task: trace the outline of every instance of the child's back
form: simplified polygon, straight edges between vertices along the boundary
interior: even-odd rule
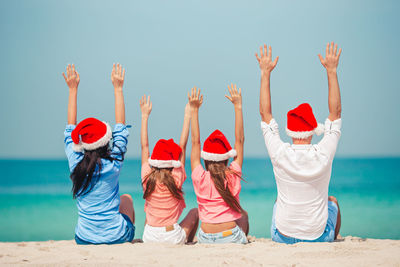
[[[234,210],[227,204],[218,191],[215,186],[210,172],[204,169],[200,163],[192,172],[192,177],[194,188],[196,194],[199,207],[199,214],[200,220],[204,223],[222,223],[236,220],[242,218],[242,213]],[[226,181],[227,181],[229,190],[234,198],[239,202],[239,196],[241,189],[241,167],[234,160],[230,165],[228,169],[234,171],[235,173],[226,174]]]
[[[182,212],[186,206],[184,199],[179,199],[174,197],[171,193],[168,188],[164,183],[157,181],[154,190],[150,196],[146,198],[145,206],[144,209],[146,213],[146,221],[149,225],[158,227],[162,226],[171,225],[175,224],[178,220]],[[186,174],[183,166],[172,169],[171,173],[177,188],[181,189],[184,182],[186,178]],[[144,192],[146,189],[146,184],[145,179],[152,171],[151,167],[148,163],[142,164],[142,180]]]
[[[228,86],[230,96],[225,96],[233,103],[235,111],[235,149],[232,148],[227,139],[219,130],[214,131],[204,142],[203,150],[201,152],[199,123],[198,116],[199,108],[203,102],[203,97],[195,86],[189,94],[189,101],[191,106],[192,140],[191,164],[192,170],[192,180],[196,195],[199,208],[199,215],[201,222],[201,226],[198,235],[198,242],[203,243],[248,243],[247,236],[249,228],[247,212],[243,210],[240,204],[239,196],[241,188],[241,173],[243,158],[244,131],[243,126],[242,104],[241,89],[238,92],[236,85]],[[228,167],[228,162],[229,158],[234,158],[232,163]],[[201,158],[203,158],[205,163],[205,169],[201,164]]]
[[[189,105],[186,106],[183,127],[180,141],[178,146],[172,139],[167,140],[161,139],[157,142],[150,157],[148,138],[148,119],[152,109],[152,104],[149,97],[144,96],[140,101],[140,105],[142,112],[141,143],[142,147],[142,168],[141,175],[145,202],[146,222],[143,235],[143,242],[163,242],[175,244],[183,244],[186,242],[192,242],[198,226],[198,213],[197,209],[191,209],[186,217],[178,224],[178,220],[186,206],[183,195],[182,186],[186,178],[186,174],[184,166],[185,162],[185,153],[189,132],[190,122]]]

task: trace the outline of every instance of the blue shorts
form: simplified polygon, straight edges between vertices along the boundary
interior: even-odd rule
[[[127,223],[126,229],[124,235],[120,238],[117,240],[112,242],[106,243],[104,244],[119,244],[127,242],[131,242],[133,240],[135,232],[135,227],[129,217],[125,214],[121,213],[121,214]],[[78,245],[85,245],[102,244],[100,243],[91,243],[84,240],[83,240],[76,235],[75,236],[75,240]]]
[[[319,238],[312,240],[304,240],[285,236],[280,233],[277,228],[275,224],[275,214],[276,204],[274,205],[273,212],[271,230],[271,237],[273,241],[281,243],[292,244],[299,242],[330,242],[334,241],[335,235],[335,229],[337,221],[338,210],[338,206],[333,201],[328,201],[328,218],[327,223],[325,229],[323,233]]]
[[[213,244],[224,243],[232,243],[247,244],[248,240],[245,234],[242,229],[238,226],[235,227],[229,230],[218,233],[204,233],[202,229],[200,227],[198,234],[198,242],[201,243]]]

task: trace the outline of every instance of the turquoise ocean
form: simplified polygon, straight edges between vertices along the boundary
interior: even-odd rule
[[[36,241],[73,239],[77,215],[76,204],[71,195],[71,183],[69,177],[68,165],[66,160],[0,160],[0,241]],[[400,239],[400,158],[369,158],[365,159],[347,158],[337,158],[334,162],[329,194],[336,196],[339,201],[342,214],[342,223],[341,234],[369,238]],[[250,234],[259,237],[270,237],[270,228],[273,203],[276,197],[276,190],[271,163],[267,157],[263,159],[248,159],[244,161],[243,174],[247,182],[243,182],[240,198],[242,206],[248,211],[250,220]],[[133,196],[136,215],[136,238],[140,238],[143,231],[145,215],[143,209],[144,204],[140,181],[140,161],[127,159],[124,164],[120,178],[120,194],[128,193]],[[187,207],[182,215],[185,215],[189,209],[197,206],[190,176],[190,168],[187,167],[188,178],[184,185],[185,196]]]

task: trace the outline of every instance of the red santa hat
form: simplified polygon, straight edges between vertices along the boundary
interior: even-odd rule
[[[181,156],[182,151],[181,147],[173,141],[173,139],[166,140],[161,138],[156,144],[153,150],[153,153],[148,161],[150,166],[158,168],[176,168],[181,166],[181,162],[179,159],[180,154]]]
[[[221,131],[217,130],[215,130],[205,141],[203,146],[203,150],[201,152],[201,156],[204,160],[211,161],[223,161],[229,159],[230,157],[234,157],[237,155],[236,150],[232,149],[232,148],[227,139]]]
[[[287,125],[286,132],[290,137],[298,139],[305,139],[314,134],[321,135],[324,131],[324,125],[317,122],[313,113],[311,106],[307,103],[303,103],[294,109],[289,111],[287,114]]]
[[[103,146],[107,145],[112,137],[112,133],[111,128],[108,123],[99,120],[95,118],[88,118],[81,121],[75,128],[71,134],[72,141],[74,142],[73,150],[77,152],[81,152],[84,150],[91,151],[89,150],[94,150]]]

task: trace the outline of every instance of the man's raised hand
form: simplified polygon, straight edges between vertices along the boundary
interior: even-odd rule
[[[321,55],[322,54],[318,54],[319,60],[320,58],[321,63],[326,69],[328,71],[336,71],[339,62],[339,58],[342,50],[340,47],[339,51],[337,50],[338,46],[338,45],[333,42],[329,43],[328,43],[326,47],[326,55],[324,59]]]
[[[279,57],[276,57],[274,61],[272,61],[272,50],[270,45],[268,49],[266,44],[264,44],[264,49],[261,45],[260,50],[260,55],[259,55],[256,53],[255,55],[259,64],[262,74],[268,74],[274,69],[277,64]]]

